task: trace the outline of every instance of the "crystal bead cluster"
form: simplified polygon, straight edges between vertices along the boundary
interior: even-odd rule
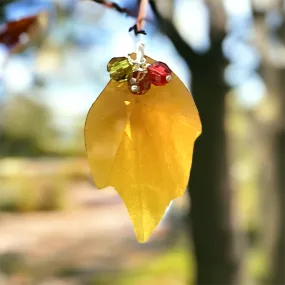
[[[144,61],[139,63],[135,61],[130,58],[122,57],[117,57],[110,60],[107,66],[107,71],[109,72],[111,79],[121,82],[124,81],[128,81],[128,86],[130,91],[134,94],[139,95],[143,95],[150,89],[152,84],[156,86],[162,86],[166,84],[171,80],[172,76],[172,72],[166,64],[162,62],[155,62],[151,64],[148,64]]]

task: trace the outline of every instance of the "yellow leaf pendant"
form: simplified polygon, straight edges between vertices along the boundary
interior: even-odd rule
[[[85,141],[89,165],[95,184],[99,188],[113,186],[119,194],[127,208],[133,224],[137,239],[141,243],[146,242],[162,218],[170,202],[184,193],[188,182],[191,166],[194,142],[201,133],[201,125],[199,115],[191,94],[177,76],[173,72],[169,78],[160,79],[154,84],[153,80],[158,80],[157,73],[153,75],[150,89],[147,82],[140,83],[141,74],[137,75],[135,72],[147,73],[148,67],[155,61],[147,57],[138,61],[129,59],[132,65],[132,70],[130,72],[127,61],[114,66],[114,62],[107,66],[112,78],[111,70],[115,72],[116,80],[111,80],[89,110],[85,125]],[[124,73],[128,81],[124,81]],[[162,74],[160,68],[158,74]]]

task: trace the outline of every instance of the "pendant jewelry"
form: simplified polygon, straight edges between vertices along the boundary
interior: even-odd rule
[[[181,81],[170,69],[165,63],[155,61],[144,55],[144,44],[139,44],[136,53],[126,57],[112,58],[108,64],[107,69],[110,74],[111,80],[96,100],[90,109],[86,119],[85,128],[85,141],[88,160],[95,184],[99,189],[112,185],[119,194],[127,208],[133,224],[137,239],[141,243],[146,242],[162,218],[170,202],[184,194],[188,183],[192,160],[193,148],[196,139],[201,133],[201,124],[198,112],[191,94]]]

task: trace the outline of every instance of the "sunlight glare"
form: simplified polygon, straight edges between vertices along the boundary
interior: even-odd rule
[[[204,50],[209,47],[208,34],[208,14],[206,8],[201,1],[195,0],[191,1],[187,0],[181,0],[178,5],[175,6],[174,22],[182,36],[188,43],[198,50]]]
[[[33,76],[31,68],[28,66],[27,62],[24,61],[18,58],[11,58],[7,63],[5,67],[5,71],[3,73],[3,78],[8,92],[15,93],[19,93],[24,92],[31,88],[33,83]]]
[[[248,0],[224,0],[224,2],[225,8],[228,14],[238,16],[239,16],[251,13],[250,12],[250,1]]]

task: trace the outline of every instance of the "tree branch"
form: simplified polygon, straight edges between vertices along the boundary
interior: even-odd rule
[[[90,0],[92,1],[99,4],[103,5],[108,8],[114,9],[119,12],[122,13],[127,14],[125,15],[134,16],[132,15],[131,15],[129,11],[125,8],[120,7],[117,3],[105,0]]]

